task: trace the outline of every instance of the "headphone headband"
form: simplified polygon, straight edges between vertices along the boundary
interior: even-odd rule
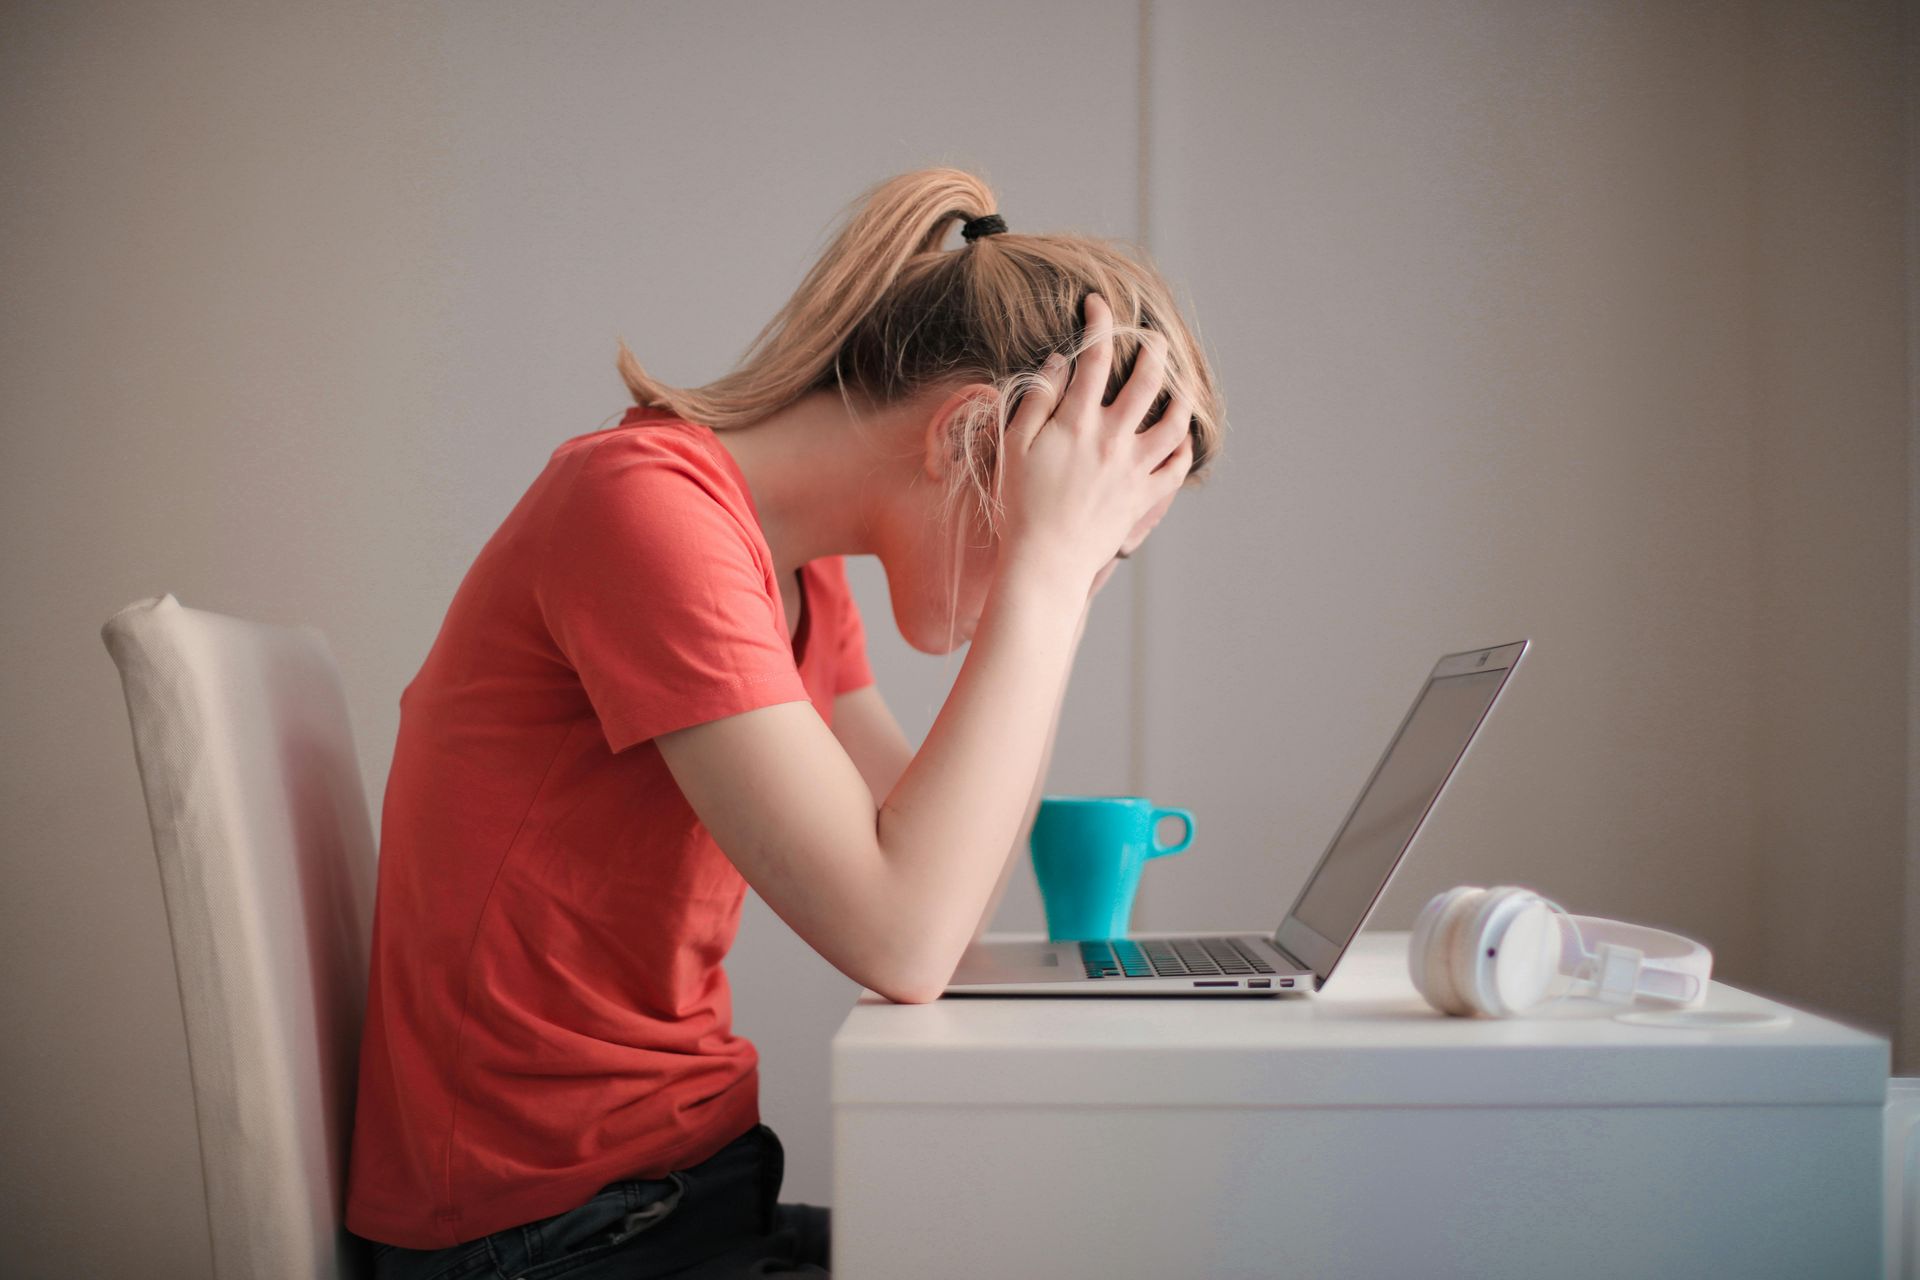
[[[1582,958],[1581,943],[1587,947],[1586,954],[1600,962],[1599,993],[1604,1000],[1620,986],[1617,975],[1611,983],[1604,981],[1608,966],[1599,952],[1603,946],[1639,953],[1637,972],[1627,986],[1628,997],[1614,1002],[1627,1003],[1636,994],[1684,1005],[1695,1005],[1703,1001],[1711,973],[1712,954],[1703,944],[1678,934],[1638,924],[1602,918],[1576,915],[1568,917],[1578,926],[1578,938],[1563,938],[1562,969],[1571,972]],[[1614,961],[1613,969],[1625,967],[1621,961]]]

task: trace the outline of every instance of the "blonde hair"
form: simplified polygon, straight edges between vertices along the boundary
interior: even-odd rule
[[[1187,484],[1203,483],[1222,446],[1222,403],[1202,348],[1180,316],[1169,289],[1143,253],[1099,237],[1003,231],[950,250],[941,247],[951,225],[998,212],[993,192],[981,178],[962,170],[942,167],[909,172],[881,182],[854,200],[844,224],[786,304],[761,330],[733,371],[699,388],[671,387],[648,375],[622,339],[616,367],[637,403],[719,431],[748,425],[817,390],[837,390],[858,419],[854,401],[889,406],[939,384],[989,383],[999,395],[970,398],[955,415],[943,511],[948,518],[964,492],[997,536],[1003,515],[998,485],[997,448],[1021,394],[1038,383],[1040,365],[1055,352],[1073,358],[1089,347],[1080,306],[1089,292],[1099,291],[1114,313],[1114,359],[1103,401],[1110,402],[1127,379],[1148,329],[1168,337],[1168,381],[1192,406],[1193,457]],[[1163,391],[1141,429],[1157,420],[1169,397]]]

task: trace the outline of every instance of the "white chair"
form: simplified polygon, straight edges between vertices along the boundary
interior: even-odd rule
[[[343,1225],[344,1185],[366,985],[375,868],[373,835],[336,665],[315,628],[266,625],[184,607],[170,594],[129,605],[105,623],[102,636],[121,672],[160,873],[186,1029],[214,1274],[217,1280],[352,1280],[370,1271]]]

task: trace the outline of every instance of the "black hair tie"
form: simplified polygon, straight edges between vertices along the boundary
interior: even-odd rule
[[[989,214],[969,220],[963,224],[961,231],[963,239],[970,243],[981,237],[1007,231],[1007,224],[998,214]]]

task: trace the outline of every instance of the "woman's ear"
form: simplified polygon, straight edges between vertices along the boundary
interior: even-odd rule
[[[939,401],[928,419],[923,436],[922,467],[927,476],[936,481],[944,481],[950,467],[960,462],[962,445],[955,432],[962,413],[978,400],[990,405],[997,401],[998,390],[989,383],[974,382],[957,387]]]

